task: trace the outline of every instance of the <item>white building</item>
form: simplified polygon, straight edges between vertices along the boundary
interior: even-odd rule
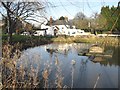
[[[51,27],[43,24],[41,25],[41,29],[47,29]]]
[[[58,31],[57,35],[65,35],[72,36],[85,35],[89,35],[83,31],[85,30],[78,29],[75,29],[75,25],[74,27],[73,25],[74,28],[72,29],[71,30],[69,25],[54,25],[54,27],[58,27],[58,28],[55,28],[58,29]],[[54,29],[56,29],[54,28],[52,28]]]
[[[54,36],[54,28],[53,27],[49,27],[46,31],[46,35],[53,36]]]
[[[72,28],[71,30],[69,25],[59,25],[47,26],[43,25],[42,24],[41,29],[46,29],[46,35],[49,35],[54,36],[54,32],[55,28],[57,31],[57,35],[65,35],[72,36],[85,35],[89,35],[83,31],[85,30],[78,29],[75,29],[75,26],[73,26],[73,30]],[[40,31],[38,32],[42,34],[39,34],[44,36],[45,35],[45,31]]]

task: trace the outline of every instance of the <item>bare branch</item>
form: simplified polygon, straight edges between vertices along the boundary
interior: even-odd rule
[[[5,8],[7,10],[11,13],[14,14],[10,9],[11,8],[8,8],[6,4],[3,2],[2,3],[2,4]]]
[[[2,14],[1,10],[0,13],[3,17],[7,17],[3,14]]]
[[[39,21],[34,19],[27,19],[25,20],[31,20],[39,23],[43,23]]]

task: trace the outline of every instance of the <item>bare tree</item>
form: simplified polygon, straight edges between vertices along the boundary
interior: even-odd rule
[[[12,40],[12,35],[13,31],[17,30],[15,29],[21,26],[18,24],[26,25],[26,21],[28,20],[32,20],[37,22],[41,22],[37,20],[36,21],[36,17],[35,19],[36,15],[37,15],[37,17],[40,16],[38,17],[43,17],[43,15],[38,15],[37,14],[37,13],[43,11],[45,7],[41,4],[43,3],[37,2],[1,2],[0,12],[2,16],[7,18],[7,28],[8,26],[7,30],[9,35],[9,41],[11,44]],[[2,9],[1,11],[1,8],[6,10],[5,11],[4,13]]]
[[[86,18],[85,14],[81,12],[79,12],[75,15],[75,19],[82,19]]]
[[[99,16],[98,12],[93,12],[93,15],[92,13],[91,18],[95,19]]]

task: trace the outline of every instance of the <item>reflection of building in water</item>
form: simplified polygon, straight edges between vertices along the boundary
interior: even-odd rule
[[[70,44],[55,44],[51,46],[49,45],[46,47],[45,48],[47,52],[51,53],[55,52],[53,53],[59,53],[67,55],[69,50],[70,50]]]
[[[90,46],[90,44],[82,44],[84,43],[80,44],[75,43],[69,44],[65,43],[67,44],[54,44],[50,45],[52,44],[46,46],[45,49],[45,51],[48,50],[46,51],[53,54],[53,51],[55,53],[59,53],[67,55],[70,50],[76,50],[78,53],[84,50],[88,50],[88,49]]]

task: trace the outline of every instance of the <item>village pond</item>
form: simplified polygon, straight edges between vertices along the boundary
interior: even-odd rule
[[[106,46],[103,47],[105,51],[113,51],[112,56],[110,57],[106,57],[102,56],[96,57],[96,56],[92,58],[91,56],[81,55],[79,55],[79,51],[80,52],[83,50],[88,50],[92,45],[93,44],[83,43],[62,44],[52,43],[54,44],[49,44],[36,47],[27,49],[28,50],[24,50],[19,60],[18,65],[21,64],[26,68],[29,70],[31,66],[32,65],[35,69],[39,68],[38,70],[39,74],[39,78],[42,79],[42,75],[44,70],[46,69],[49,71],[48,82],[48,87],[56,87],[56,83],[57,77],[61,77],[62,87],[83,88],[94,88],[92,87],[99,88],[118,88],[118,69],[120,65],[118,63],[118,47]],[[95,61],[91,59],[96,59],[96,61]],[[96,83],[96,87],[95,85]]]

